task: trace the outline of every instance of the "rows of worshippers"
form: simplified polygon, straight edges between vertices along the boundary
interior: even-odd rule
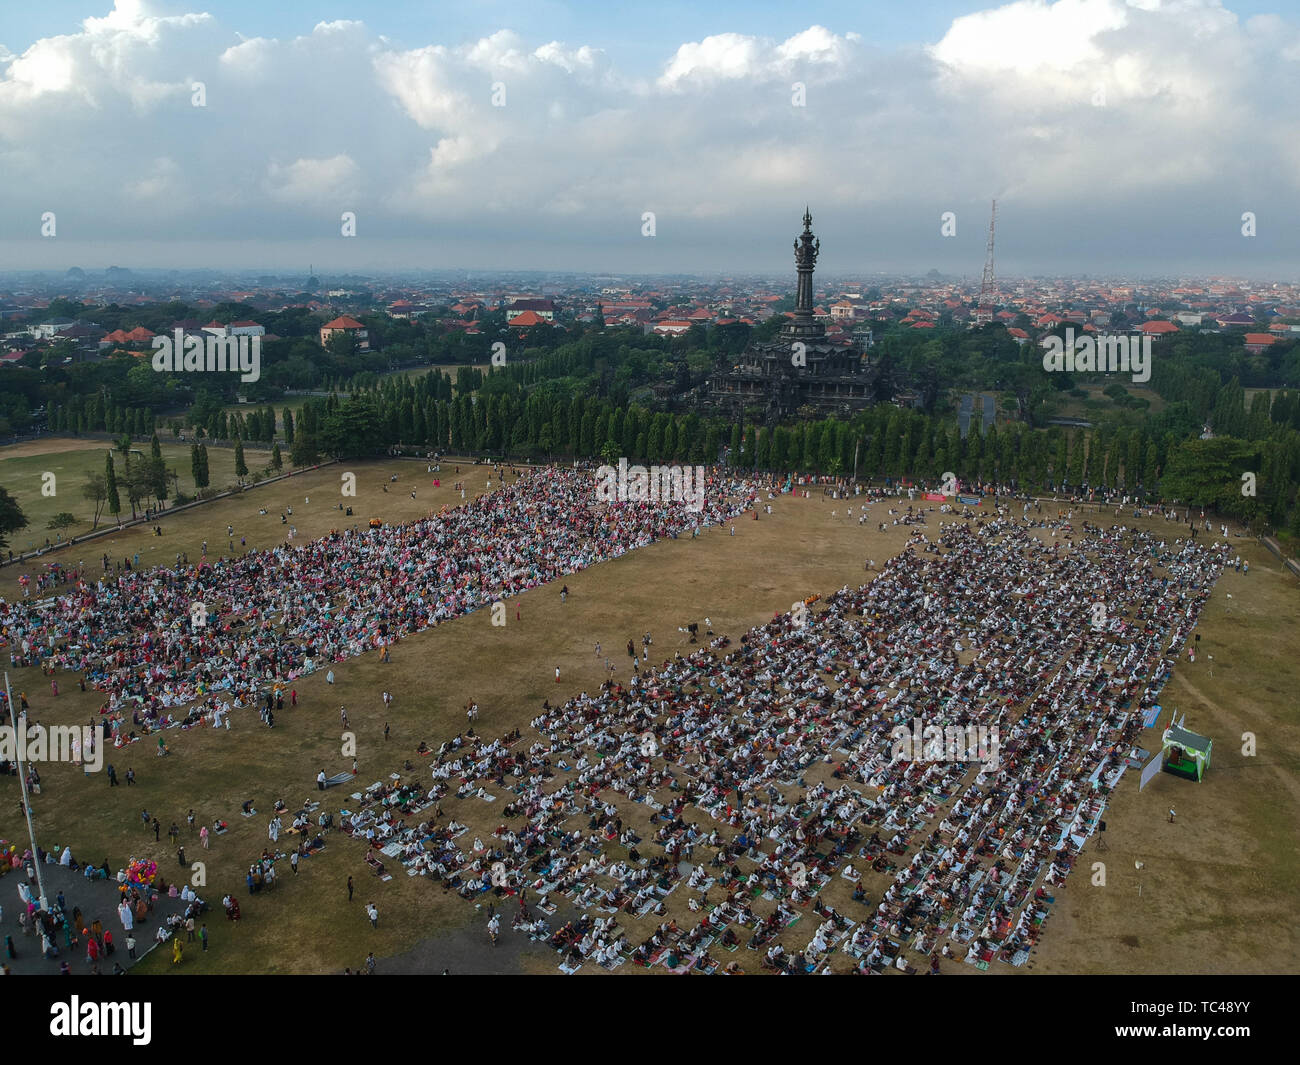
[[[127,707],[148,726],[200,721],[198,708],[186,714],[173,712],[205,697],[215,705],[215,693],[232,693],[237,707],[256,704],[258,688],[293,680],[327,662],[336,662],[655,541],[731,519],[752,505],[757,486],[716,471],[708,478],[702,510],[669,501],[598,504],[589,472],[547,467],[463,505],[408,525],[335,532],[305,545],[285,545],[208,565],[132,572],[78,585],[74,592],[41,601],[0,602],[0,624],[16,654],[43,654],[48,667],[83,672],[87,682],[108,695],[102,712],[118,715]],[[207,624],[191,624],[193,603],[205,604]]]
[[[781,615],[727,652],[725,639],[630,678],[543,710],[531,723],[537,737],[454,738],[432,757],[433,788],[405,786],[349,826],[385,854],[471,900],[488,891],[518,896],[515,927],[556,947],[566,973],[582,965],[662,964],[674,971],[715,971],[718,951],[757,950],[763,967],[788,972],[824,971],[837,951],[856,971],[915,970],[908,956],[938,972],[941,958],[1022,964],[1036,943],[1060,885],[1104,812],[1146,708],[1153,703],[1223,567],[1227,545],[1161,537],[1140,530],[1031,520],[1027,515],[941,524],[933,541],[922,526],[874,582],[830,596],[802,620]],[[897,729],[926,726],[997,729],[1002,740],[995,759],[965,752],[937,759],[897,743]],[[836,874],[852,885],[856,913],[839,912],[820,896]],[[546,919],[571,904],[580,916],[554,929]],[[454,842],[487,817],[483,831],[466,850]],[[681,887],[685,913],[668,914],[669,897]],[[797,935],[790,930],[810,909],[817,916]],[[445,827],[437,827],[443,804],[457,802]],[[1105,621],[1092,607],[1104,593]]]

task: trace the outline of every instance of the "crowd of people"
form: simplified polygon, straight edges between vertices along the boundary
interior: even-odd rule
[[[148,570],[136,567],[95,579],[84,572],[58,596],[0,604],[0,623],[15,665],[38,658],[48,673],[71,670],[102,692],[115,746],[162,726],[229,725],[230,711],[257,705],[264,693],[278,694],[297,677],[374,648],[384,655],[395,640],[657,540],[728,520],[744,509],[753,486],[714,474],[701,512],[670,502],[599,505],[589,472],[544,467],[458,507],[407,525],[335,531],[312,542],[251,551],[241,557]]]
[[[651,666],[648,633],[629,678],[539,709],[528,735],[476,736],[473,703],[467,733],[422,751],[430,769],[367,790],[339,826],[367,844],[367,861],[382,873],[384,856],[468,899],[515,897],[514,928],[555,947],[567,972],[584,965],[661,964],[673,971],[735,971],[717,952],[759,951],[763,968],[786,972],[827,971],[837,953],[857,971],[938,969],[941,958],[1022,964],[1050,915],[1054,896],[1098,823],[1140,728],[1231,552],[1226,542],[1075,521],[1073,513],[919,507],[898,502],[889,519],[910,530],[908,544],[866,584],[831,595],[742,635],[738,647],[706,623],[706,643]],[[228,722],[232,710],[260,705],[265,722],[295,678],[354,656],[649,543],[765,510],[784,485],[712,474],[700,513],[670,502],[598,504],[589,472],[548,467],[443,513],[397,528],[353,529],[228,560],[81,579],[57,597],[0,604],[0,620],[13,655],[79,674],[102,693],[117,744],[128,730]],[[1002,739],[996,760],[899,755],[896,730],[918,726],[992,730]],[[840,912],[822,896],[833,876],[851,883],[855,912]],[[863,524],[878,495],[849,493],[846,519]],[[249,872],[249,893],[275,875],[264,861]],[[206,625],[192,623],[193,603],[205,604]],[[553,929],[560,905],[576,914]],[[238,920],[238,900],[226,898],[227,917]],[[273,845],[282,826],[277,816],[267,828]]]
[[[457,736],[432,757],[432,787],[404,784],[397,807],[370,803],[364,835],[371,844],[471,901],[488,892],[517,897],[516,928],[557,948],[566,973],[589,961],[610,968],[627,961],[714,972],[719,950],[760,950],[762,967],[789,972],[826,971],[836,951],[857,971],[939,969],[941,959],[1022,964],[1043,930],[1057,891],[1102,815],[1142,724],[1230,553],[1228,543],[1167,536],[1118,525],[1103,529],[1065,514],[1043,518],[1003,506],[994,516],[962,516],[908,508],[909,545],[868,584],[831,595],[812,611],[779,615],[728,651],[726,637],[557,705],[544,704],[528,735]],[[1002,739],[995,759],[901,756],[894,735],[920,721],[926,726],[995,729]],[[851,884],[856,913],[839,912],[821,897],[834,875]],[[488,842],[458,843],[487,817],[497,822]],[[680,888],[691,923],[678,927],[667,898]],[[563,903],[580,915],[554,929],[547,920]],[[787,931],[809,912],[815,917],[803,939]],[[440,827],[442,803],[459,799],[449,822]]]

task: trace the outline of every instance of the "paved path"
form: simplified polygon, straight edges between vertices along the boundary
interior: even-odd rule
[[[89,972],[84,940],[69,953],[61,930],[55,938],[60,957],[48,961],[41,953],[39,937],[35,934],[23,935],[17,916],[23,905],[16,886],[26,878],[21,871],[15,870],[0,878],[0,958],[16,975],[45,974],[58,975],[62,961],[68,961],[75,975]],[[41,868],[50,905],[62,890],[68,911],[79,906],[87,925],[98,917],[106,931],[111,931],[117,949],[110,959],[100,961],[101,972],[111,972],[114,961],[128,969],[136,963],[126,955],[125,938],[116,910],[118,895],[116,880],[92,881],[59,865],[47,863]],[[157,928],[168,914],[184,912],[185,904],[180,898],[171,899],[164,894],[157,899],[154,911],[142,922],[136,920],[134,933],[137,943],[137,961],[154,945]],[[12,935],[17,957],[9,960],[2,946],[5,935]],[[186,951],[201,949],[197,941],[186,945]]]

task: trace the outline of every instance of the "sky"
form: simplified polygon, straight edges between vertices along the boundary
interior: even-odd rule
[[[1300,13],[1292,0],[1016,0],[1012,3],[656,2],[651,4],[304,0],[50,0],[4,6],[0,32],[0,271],[118,266],[344,273],[425,269],[586,271],[615,274],[792,272],[792,244],[806,203],[823,246],[818,271],[841,274],[925,272],[977,278],[983,268],[991,202],[996,197],[998,275],[1225,276],[1300,281]]]

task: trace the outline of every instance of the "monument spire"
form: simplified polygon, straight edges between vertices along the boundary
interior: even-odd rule
[[[807,327],[811,326],[814,307],[812,277],[821,242],[812,234],[810,209],[806,206],[803,218],[804,230],[794,244],[798,282],[795,308],[794,312],[797,326]]]

